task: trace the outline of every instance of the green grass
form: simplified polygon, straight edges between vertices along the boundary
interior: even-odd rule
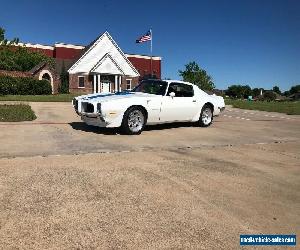
[[[0,96],[0,101],[19,101],[38,102],[71,102],[71,101],[74,97],[80,95],[78,94],[58,94],[56,95],[10,95]]]
[[[5,105],[0,105],[0,122],[12,122],[27,121],[31,121],[36,119],[37,118],[34,112],[29,105],[20,104],[14,105],[9,105],[3,104]]]
[[[226,106],[227,105],[231,105],[236,108],[246,109],[253,110],[258,110],[271,112],[275,112],[284,113],[292,115],[300,115],[300,103],[299,101],[291,102],[271,102],[255,101],[239,100],[225,99]]]

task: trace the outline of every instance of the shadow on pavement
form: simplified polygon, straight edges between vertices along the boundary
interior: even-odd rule
[[[86,124],[83,122],[72,122],[68,124],[75,130],[80,130],[86,132],[90,132],[99,134],[110,135],[122,134],[120,128],[102,128],[94,126],[90,126]],[[177,128],[184,127],[193,127],[197,126],[193,123],[187,123],[180,122],[176,123],[162,124],[145,126],[144,131],[151,131],[164,130]]]

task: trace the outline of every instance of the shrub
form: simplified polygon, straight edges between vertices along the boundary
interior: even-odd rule
[[[266,91],[263,95],[263,100],[266,101],[274,101],[276,98],[276,94],[272,91]]]
[[[38,80],[31,77],[16,77],[4,76],[0,76],[0,95],[40,95],[51,94],[52,90],[50,82],[49,82],[45,80]]]

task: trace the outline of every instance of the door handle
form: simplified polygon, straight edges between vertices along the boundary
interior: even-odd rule
[[[196,102],[196,100],[193,100],[193,102]]]

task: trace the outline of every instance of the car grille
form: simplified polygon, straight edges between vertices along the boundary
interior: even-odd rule
[[[94,105],[90,103],[86,102],[83,102],[82,104],[82,108],[83,112],[89,113],[93,113],[94,111]]]

